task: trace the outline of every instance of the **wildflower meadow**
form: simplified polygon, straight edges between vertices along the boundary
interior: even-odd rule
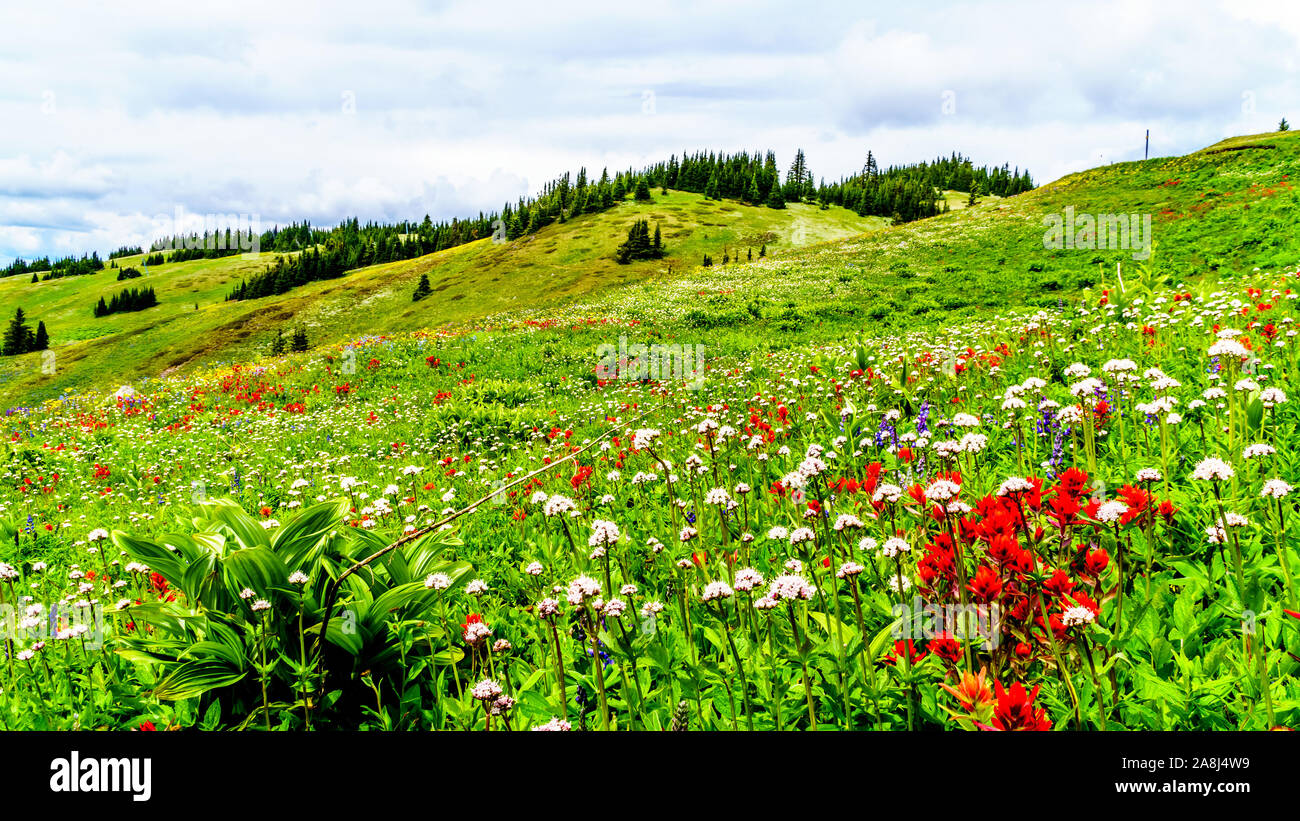
[[[1264,730],[1300,724],[1300,603],[1297,598],[1296,268],[1227,277],[1129,280],[1040,307],[889,324],[847,319],[773,340],[736,323],[715,327],[672,306],[699,298],[695,281],[457,329],[363,336],[344,344],[206,368],[11,410],[0,425],[0,610],[5,628],[0,726],[8,729],[405,730]],[[687,353],[686,369],[640,359]],[[735,300],[771,287],[751,276]]]

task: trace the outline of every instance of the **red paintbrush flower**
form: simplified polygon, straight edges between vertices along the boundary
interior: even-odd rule
[[[997,598],[1002,589],[1002,580],[996,571],[989,567],[982,565],[977,569],[974,579],[966,586],[978,601],[989,602]]]
[[[1004,689],[1000,682],[995,682],[995,691],[997,702],[994,708],[993,727],[998,730],[1009,731],[1049,731],[1053,723],[1047,716],[1045,709],[1034,706],[1034,701],[1039,691],[1039,686],[1035,685],[1032,691],[1027,693],[1020,682],[1013,683],[1009,690]]]

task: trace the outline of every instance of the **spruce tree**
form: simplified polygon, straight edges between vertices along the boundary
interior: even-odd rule
[[[308,350],[309,346],[308,338],[305,329],[300,326],[294,331],[292,339],[291,348],[293,352],[304,352]]]
[[[719,186],[720,186],[716,170],[710,176],[704,190],[704,198],[714,200],[720,199]]]
[[[638,178],[634,193],[634,201],[651,201],[651,195],[646,178],[643,176]]]
[[[787,198],[794,201],[802,201],[806,196],[811,185],[812,175],[807,166],[803,149],[798,149],[795,158],[787,175],[786,187],[787,191]]]
[[[861,176],[869,178],[878,175],[879,171],[877,163],[871,151],[869,150],[865,164]]]
[[[428,296],[432,293],[431,285],[426,274],[422,273],[419,281],[413,293],[412,297],[413,301],[419,301]]]
[[[1289,131],[1290,127],[1288,122],[1284,116],[1280,122],[1278,126],[1278,131],[1281,132]]]
[[[32,350],[39,351],[47,350],[49,346],[49,336],[44,322],[40,321],[35,335]]]
[[[770,190],[766,204],[768,208],[777,209],[784,209],[786,205],[785,197],[778,182],[774,182]]]
[[[14,318],[9,323],[0,346],[0,354],[7,356],[19,355],[27,352],[31,333],[26,324],[26,319],[22,309],[17,307]]]
[[[276,335],[272,342],[270,351],[272,356],[279,356],[285,353],[286,347],[286,342],[284,338],[282,329],[277,329]]]
[[[664,257],[664,248],[658,224],[653,242],[650,237],[647,220],[636,220],[629,229],[626,241],[618,246],[615,258],[619,264],[627,264],[635,260],[648,259],[657,259]]]

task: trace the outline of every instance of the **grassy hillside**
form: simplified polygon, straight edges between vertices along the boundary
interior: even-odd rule
[[[1105,288],[1118,294],[1117,262],[1130,290],[1211,278],[1215,281],[1257,269],[1278,270],[1300,261],[1300,236],[1292,227],[1300,218],[1300,196],[1291,179],[1300,173],[1300,135],[1290,131],[1233,138],[1185,156],[1110,165],[1076,173],[1011,199],[984,199],[976,206],[846,240],[813,245],[749,266],[693,271],[671,283],[633,285],[576,308],[576,312],[615,312],[648,321],[671,324],[686,316],[686,328],[744,327],[747,334],[764,328],[786,337],[824,337],[829,327],[870,332],[877,327],[914,327],[923,319],[944,324],[1018,307],[1067,305],[1085,296],[1095,303]],[[1135,249],[1045,248],[1046,220],[1063,215],[1067,206],[1080,214],[1149,214],[1153,244],[1150,259],[1134,260]]]
[[[915,323],[922,318],[942,323],[1017,306],[1055,306],[1117,286],[1117,262],[1131,287],[1284,267],[1300,259],[1300,240],[1290,228],[1300,216],[1300,198],[1290,178],[1300,172],[1300,133],[1273,133],[1232,138],[1185,156],[1115,164],[1073,174],[1015,198],[986,198],[966,209],[964,193],[947,192],[951,213],[891,228],[882,219],[858,217],[845,209],[794,205],[780,212],[678,192],[549,227],[535,235],[499,245],[487,239],[413,260],[359,269],[340,279],[309,284],[282,296],[240,303],[223,302],[227,289],[266,262],[239,258],[163,265],[141,280],[117,284],[114,272],[33,284],[20,277],[0,280],[0,302],[6,315],[17,305],[48,325],[58,358],[55,374],[43,374],[38,354],[0,360],[0,405],[30,404],[73,389],[145,380],[196,362],[248,359],[264,352],[275,328],[303,323],[315,344],[495,317],[605,313],[649,320],[684,331],[732,327],[789,337]],[[1151,220],[1152,255],[1134,260],[1135,248],[1046,248],[1046,222],[1071,207],[1077,215],[1134,214]],[[611,257],[633,219],[658,221],[671,254],[666,260],[618,266]],[[153,284],[162,305],[140,313],[93,319],[92,304],[128,285]],[[768,260],[701,269],[698,261],[708,252],[720,263],[725,249],[740,256],[767,244]],[[409,297],[421,273],[428,274],[434,294],[414,304]]]
[[[242,278],[263,269],[275,255],[181,262],[152,268],[146,277],[118,283],[114,268],[89,276],[30,283],[27,277],[0,278],[0,304],[6,317],[21,305],[34,323],[44,320],[53,340],[55,373],[44,374],[39,354],[0,359],[0,406],[28,405],[74,389],[141,381],[202,360],[248,358],[264,351],[278,326],[305,324],[314,344],[369,334],[387,333],[474,319],[514,309],[547,307],[627,282],[651,279],[697,265],[707,252],[720,262],[724,252],[756,255],[764,244],[771,253],[804,245],[854,236],[887,224],[881,218],[863,218],[846,209],[796,205],[780,210],[707,200],[699,195],[672,191],[647,203],[627,202],[610,211],[578,218],[502,245],[486,239],[412,260],[362,268],[338,279],[312,283],[278,297],[235,303],[223,301],[230,288]],[[670,255],[665,260],[618,265],[612,255],[632,222],[642,217],[660,225]],[[154,287],[161,305],[145,311],[94,319],[91,310],[98,299],[141,284]],[[410,296],[421,273],[429,275],[433,296],[414,304]],[[139,266],[138,256],[118,259],[120,267]]]

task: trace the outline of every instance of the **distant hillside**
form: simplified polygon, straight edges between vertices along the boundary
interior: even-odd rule
[[[670,190],[666,197],[656,188],[649,202],[624,201],[605,211],[550,224],[534,233],[499,243],[488,237],[413,259],[363,267],[338,278],[309,283],[281,295],[245,301],[225,301],[233,286],[263,271],[276,254],[192,260],[142,268],[143,254],[115,257],[119,268],[31,283],[28,276],[0,277],[0,303],[5,321],[21,305],[32,320],[46,322],[55,355],[53,374],[37,353],[0,358],[0,405],[7,407],[37,402],[77,388],[107,387],[148,378],[197,361],[246,358],[265,353],[277,329],[304,326],[313,344],[481,318],[501,311],[552,305],[622,283],[664,276],[699,265],[706,253],[716,260],[787,251],[798,246],[855,236],[886,226],[887,219],[860,216],[847,209],[795,203],[776,209]],[[659,225],[668,251],[666,259],[618,265],[613,253],[637,218]],[[145,310],[96,318],[92,312],[99,299],[109,300],[128,285],[154,288],[160,304]],[[428,274],[433,293],[416,303],[411,297],[421,274]],[[119,283],[118,270],[133,267],[148,272],[142,277]]]
[[[1033,306],[1064,307],[1084,296],[1095,302],[1107,288],[1118,294],[1117,263],[1132,297],[1146,284],[1189,282],[1293,265],[1300,259],[1300,196],[1292,182],[1300,167],[1300,133],[1271,133],[1233,138],[1185,156],[1101,166],[1008,198],[944,191],[948,213],[898,225],[840,207],[793,203],[778,209],[656,188],[648,202],[622,201],[608,210],[551,224],[505,242],[481,239],[417,258],[371,266],[265,298],[231,302],[224,300],[237,283],[265,269],[272,254],[161,265],[130,284],[155,288],[159,306],[95,319],[91,308],[122,289],[113,269],[32,284],[25,276],[0,279],[0,302],[6,315],[21,304],[32,322],[45,321],[55,355],[55,373],[43,373],[40,353],[0,359],[0,405],[30,404],[73,389],[143,380],[197,362],[246,360],[266,353],[277,329],[306,328],[312,345],[455,323],[481,323],[495,319],[603,313],[686,329],[735,327],[777,342],[826,332],[868,332]],[[618,265],[613,252],[638,218],[659,226],[669,251],[666,259]],[[1123,247],[1109,247],[1097,228],[1121,215],[1132,230]],[[432,294],[418,303],[410,299],[422,273],[428,276]],[[140,256],[121,256],[118,266],[138,266]],[[706,253],[716,265],[699,267]]]

